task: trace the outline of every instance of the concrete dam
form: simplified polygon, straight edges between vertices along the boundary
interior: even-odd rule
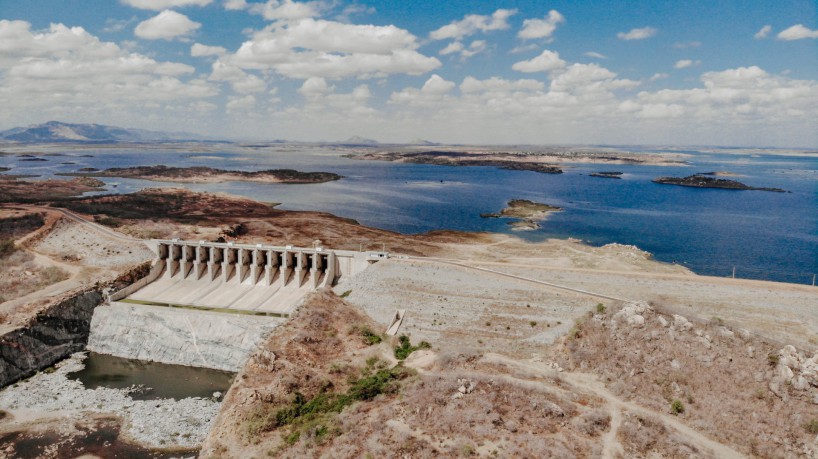
[[[363,270],[371,263],[385,257],[384,253],[328,250],[320,247],[307,248],[171,240],[155,240],[150,242],[156,256],[149,274],[127,288],[109,295],[109,305],[97,307],[92,319],[88,350],[120,357],[226,370],[237,371],[262,339],[293,312],[308,293],[318,288],[333,286],[342,276],[351,276]]]

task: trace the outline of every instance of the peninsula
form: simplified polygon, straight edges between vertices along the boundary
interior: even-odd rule
[[[390,150],[360,150],[344,156],[352,159],[455,166],[492,166],[509,170],[525,170],[543,173],[558,174],[563,172],[562,164],[621,164],[679,166],[685,165],[685,155],[679,154],[649,153],[633,153],[608,149],[581,148],[540,147],[535,149],[513,148],[497,150],[487,147],[471,146],[467,148],[441,147],[431,150],[407,147]]]
[[[693,175],[681,178],[677,177],[660,177],[653,180],[653,183],[674,185],[701,188],[713,188],[735,190],[752,190],[778,192],[787,192],[781,188],[758,187],[752,187],[734,180],[724,179],[717,178],[713,176],[700,174]]]
[[[111,168],[99,171],[87,169],[71,173],[62,173],[57,175],[88,177],[108,177],[140,179],[153,181],[187,183],[218,183],[232,181],[239,181],[269,183],[286,183],[291,184],[322,183],[341,179],[340,175],[328,172],[303,172],[291,169],[274,169],[255,171],[245,171],[225,170],[206,167],[171,167],[162,165],[119,168]]]

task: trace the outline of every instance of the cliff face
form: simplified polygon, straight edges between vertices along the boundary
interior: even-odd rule
[[[103,302],[103,294],[97,288],[77,293],[51,306],[37,314],[26,326],[10,332],[0,337],[0,388],[32,375],[38,371],[51,365],[73,353],[84,349],[89,336],[91,320],[96,306]]]

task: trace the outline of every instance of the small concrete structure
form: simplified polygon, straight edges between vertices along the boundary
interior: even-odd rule
[[[334,285],[341,276],[349,276],[361,271],[371,263],[389,256],[383,252],[374,257],[369,253],[327,250],[322,248],[302,248],[210,242],[200,241],[152,240],[157,259],[149,276],[130,287],[111,295],[111,300],[135,303],[200,308],[210,310],[234,310],[268,315],[287,316],[309,291]]]

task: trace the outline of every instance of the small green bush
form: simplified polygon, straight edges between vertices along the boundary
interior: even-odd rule
[[[378,344],[382,342],[382,337],[371,330],[367,327],[362,327],[360,332],[364,339],[365,343],[369,345],[373,345]]]
[[[340,296],[340,298],[345,298],[349,296],[352,292],[352,290],[345,290]]]
[[[598,303],[596,307],[596,312],[599,314],[603,314],[606,312],[606,308],[604,304],[600,303]]]
[[[811,434],[818,434],[818,419],[811,419],[805,426],[806,430]]]
[[[773,367],[777,366],[779,362],[780,358],[778,354],[772,352],[768,354],[767,359],[769,365]]]
[[[427,341],[422,341],[416,346],[411,345],[409,337],[405,335],[401,335],[399,338],[400,345],[394,348],[394,353],[395,357],[399,360],[404,360],[413,352],[417,350],[424,349],[428,349],[432,347]]]
[[[680,400],[676,399],[672,401],[671,406],[671,414],[677,415],[685,412],[685,408],[683,404]]]
[[[535,321],[530,321],[529,323],[531,327],[535,327],[537,324],[537,322]]]

